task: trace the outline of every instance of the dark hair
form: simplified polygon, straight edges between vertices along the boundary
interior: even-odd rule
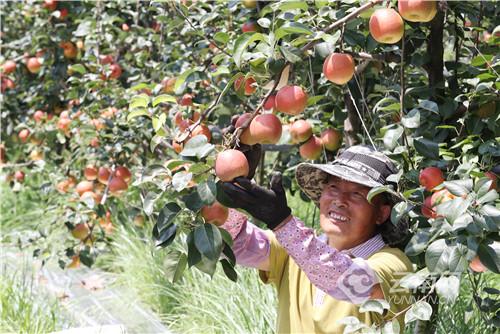
[[[392,247],[396,247],[403,250],[411,237],[409,227],[409,221],[406,219],[399,221],[396,225],[391,222],[390,218],[381,224],[376,226],[376,232],[380,233],[385,243]]]
[[[393,224],[390,217],[383,223],[376,226],[376,233],[380,233],[385,243],[392,247],[396,247],[402,249],[404,249],[410,238],[411,237],[409,227],[409,223],[408,219],[401,219],[397,224]],[[395,201],[393,196],[391,196],[387,193],[383,193],[379,195],[381,199],[383,205],[390,205],[391,209],[398,202]]]

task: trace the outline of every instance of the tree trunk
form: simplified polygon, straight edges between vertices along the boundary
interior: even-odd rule
[[[442,10],[438,10],[436,15],[430,24],[430,29],[431,29],[429,37],[427,41],[428,48],[427,49],[430,61],[424,67],[429,75],[429,84],[432,94],[432,99],[436,102],[441,102],[443,99],[445,94],[444,89],[444,78],[443,71],[444,67],[443,56],[444,53],[443,40],[444,20],[445,14]]]

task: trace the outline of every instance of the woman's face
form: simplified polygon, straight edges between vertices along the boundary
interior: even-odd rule
[[[367,195],[371,188],[352,182],[341,179],[337,177],[331,176],[323,189],[320,199],[320,225],[323,231],[328,237],[330,245],[340,250],[352,248],[366,241],[374,236],[377,225],[382,224],[389,216],[391,209],[389,205],[383,203],[382,199],[377,196],[373,199],[371,204],[367,200]]]

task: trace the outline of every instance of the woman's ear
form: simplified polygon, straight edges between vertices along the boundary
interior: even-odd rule
[[[377,219],[377,220],[376,224],[379,225],[385,222],[390,216],[392,208],[392,206],[388,204],[381,204],[379,208],[379,217],[381,218]]]

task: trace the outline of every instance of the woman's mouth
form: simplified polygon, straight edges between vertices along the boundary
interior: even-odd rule
[[[347,217],[340,214],[336,212],[332,211],[330,211],[328,215],[330,219],[337,223],[346,223],[350,220]]]

